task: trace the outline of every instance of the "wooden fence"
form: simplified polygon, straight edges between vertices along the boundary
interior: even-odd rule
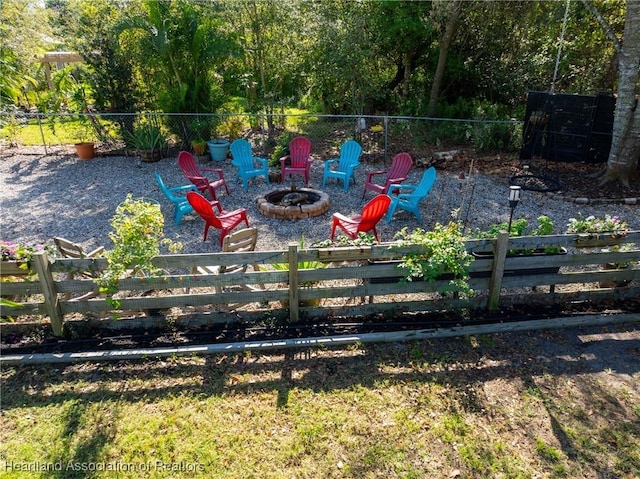
[[[168,321],[202,325],[214,322],[243,321],[249,322],[283,317],[292,322],[322,318],[359,318],[371,316],[398,317],[404,313],[438,311],[466,308],[471,310],[521,304],[565,304],[572,301],[623,300],[640,296],[640,285],[631,281],[640,279],[640,230],[621,235],[564,235],[510,238],[503,232],[496,240],[468,240],[467,249],[472,252],[490,252],[489,256],[479,255],[471,265],[470,285],[476,292],[475,296],[463,299],[453,292],[445,292],[450,281],[445,277],[434,282],[402,280],[404,273],[398,266],[398,261],[410,248],[399,248],[386,244],[367,247],[300,248],[292,243],[287,250],[226,253],[162,255],[155,258],[153,263],[164,272],[152,277],[131,277],[120,279],[116,305],[100,294],[88,299],[77,299],[98,290],[94,280],[78,277],[68,280],[68,273],[90,273],[98,275],[106,266],[106,259],[68,259],[50,258],[44,253],[38,253],[25,271],[13,262],[1,262],[2,297],[17,301],[20,305],[3,305],[0,314],[3,318],[34,316],[48,317],[54,334],[62,335],[65,321],[88,317],[101,321],[114,317],[129,318],[127,325],[161,327]],[[238,264],[250,265],[246,271],[221,274],[194,274],[196,268],[205,266],[209,269]],[[509,255],[512,250],[542,250],[549,247],[564,248],[563,254]],[[321,262],[323,267],[299,270],[300,263]],[[611,270],[609,265],[625,263],[624,268]],[[273,268],[274,264],[288,264],[288,268]]]

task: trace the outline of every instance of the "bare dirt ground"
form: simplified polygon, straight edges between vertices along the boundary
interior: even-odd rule
[[[474,155],[464,156],[462,166],[468,168],[472,168],[477,173],[485,174],[503,178],[510,178],[515,175],[529,174],[553,180],[546,185],[553,185],[557,182],[561,187],[555,194],[571,198],[608,199],[640,198],[640,180],[632,181],[628,188],[619,183],[608,183],[600,186],[600,180],[596,177],[605,165],[599,164],[576,162],[558,162],[541,159],[520,160],[517,155]]]

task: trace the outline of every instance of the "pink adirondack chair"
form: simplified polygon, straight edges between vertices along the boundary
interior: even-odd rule
[[[400,153],[393,158],[391,168],[388,170],[373,171],[368,173],[364,186],[362,198],[364,198],[367,190],[373,191],[377,194],[388,194],[389,187],[393,184],[398,184],[406,181],[407,176],[413,165],[412,157],[407,153]],[[386,175],[384,184],[378,184],[373,181],[375,176],[380,176],[382,175]]]
[[[361,214],[350,218],[340,213],[333,213],[333,222],[331,232],[331,239],[334,239],[336,227],[338,227],[342,230],[352,239],[356,239],[360,231],[365,233],[372,231],[377,242],[379,240],[376,225],[386,213],[391,202],[391,198],[387,195],[382,194],[377,196],[364,205]]]
[[[310,155],[311,151],[311,141],[305,137],[300,136],[293,138],[289,144],[289,155],[280,158],[281,170],[281,180],[283,184],[287,175],[304,175],[305,184],[308,185],[311,165],[313,160]]]
[[[187,179],[203,194],[209,192],[212,200],[217,200],[215,189],[224,187],[228,196],[230,194],[226,183],[222,169],[218,168],[205,168],[199,169],[192,154],[186,151],[180,151],[178,158],[178,165]],[[212,172],[218,175],[218,180],[209,180],[202,172]]]
[[[206,241],[209,228],[212,226],[221,230],[220,241],[221,246],[226,235],[244,221],[247,227],[249,226],[246,210],[242,208],[229,212],[222,210],[219,203],[215,203],[219,210],[219,214],[215,213],[212,203],[200,194],[192,191],[187,194],[187,200],[197,214],[205,221],[204,236],[203,241]]]

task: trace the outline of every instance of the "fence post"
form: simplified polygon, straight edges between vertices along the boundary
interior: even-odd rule
[[[503,230],[499,232],[494,244],[494,258],[492,268],[489,290],[488,309],[493,311],[498,309],[499,298],[504,271],[506,257],[508,249],[509,233]]]
[[[387,165],[388,139],[389,127],[388,125],[389,121],[389,117],[385,116],[383,120],[384,130],[384,164]]]
[[[63,333],[63,318],[57,293],[55,289],[53,276],[51,271],[50,264],[47,254],[43,252],[39,252],[33,255],[32,263],[34,268],[38,275],[44,299],[44,305],[46,313],[49,316],[54,336],[61,336]]]
[[[48,155],[47,147],[42,124],[41,118],[41,114],[37,112],[37,119],[43,145],[45,153],[45,155]]]
[[[297,322],[299,319],[299,297],[298,274],[298,243],[290,243],[288,248],[289,270],[289,303],[290,315],[289,322]]]

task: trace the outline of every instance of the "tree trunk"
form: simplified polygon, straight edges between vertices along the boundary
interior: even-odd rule
[[[624,37],[619,53],[618,91],[612,135],[612,143],[606,167],[602,175],[601,184],[617,181],[628,187],[630,180],[638,180],[638,162],[640,158],[640,109],[638,105],[638,87],[640,56],[640,2],[633,0],[627,0]]]
[[[402,95],[403,99],[408,98],[409,94],[409,90],[410,80],[412,68],[412,52],[407,52],[406,57],[404,68]]]
[[[440,87],[444,73],[449,49],[454,37],[461,11],[461,2],[456,0],[444,5],[449,9],[445,31],[440,42],[440,48],[438,61],[431,90],[429,103],[427,110],[427,116],[434,116],[440,91]]]

